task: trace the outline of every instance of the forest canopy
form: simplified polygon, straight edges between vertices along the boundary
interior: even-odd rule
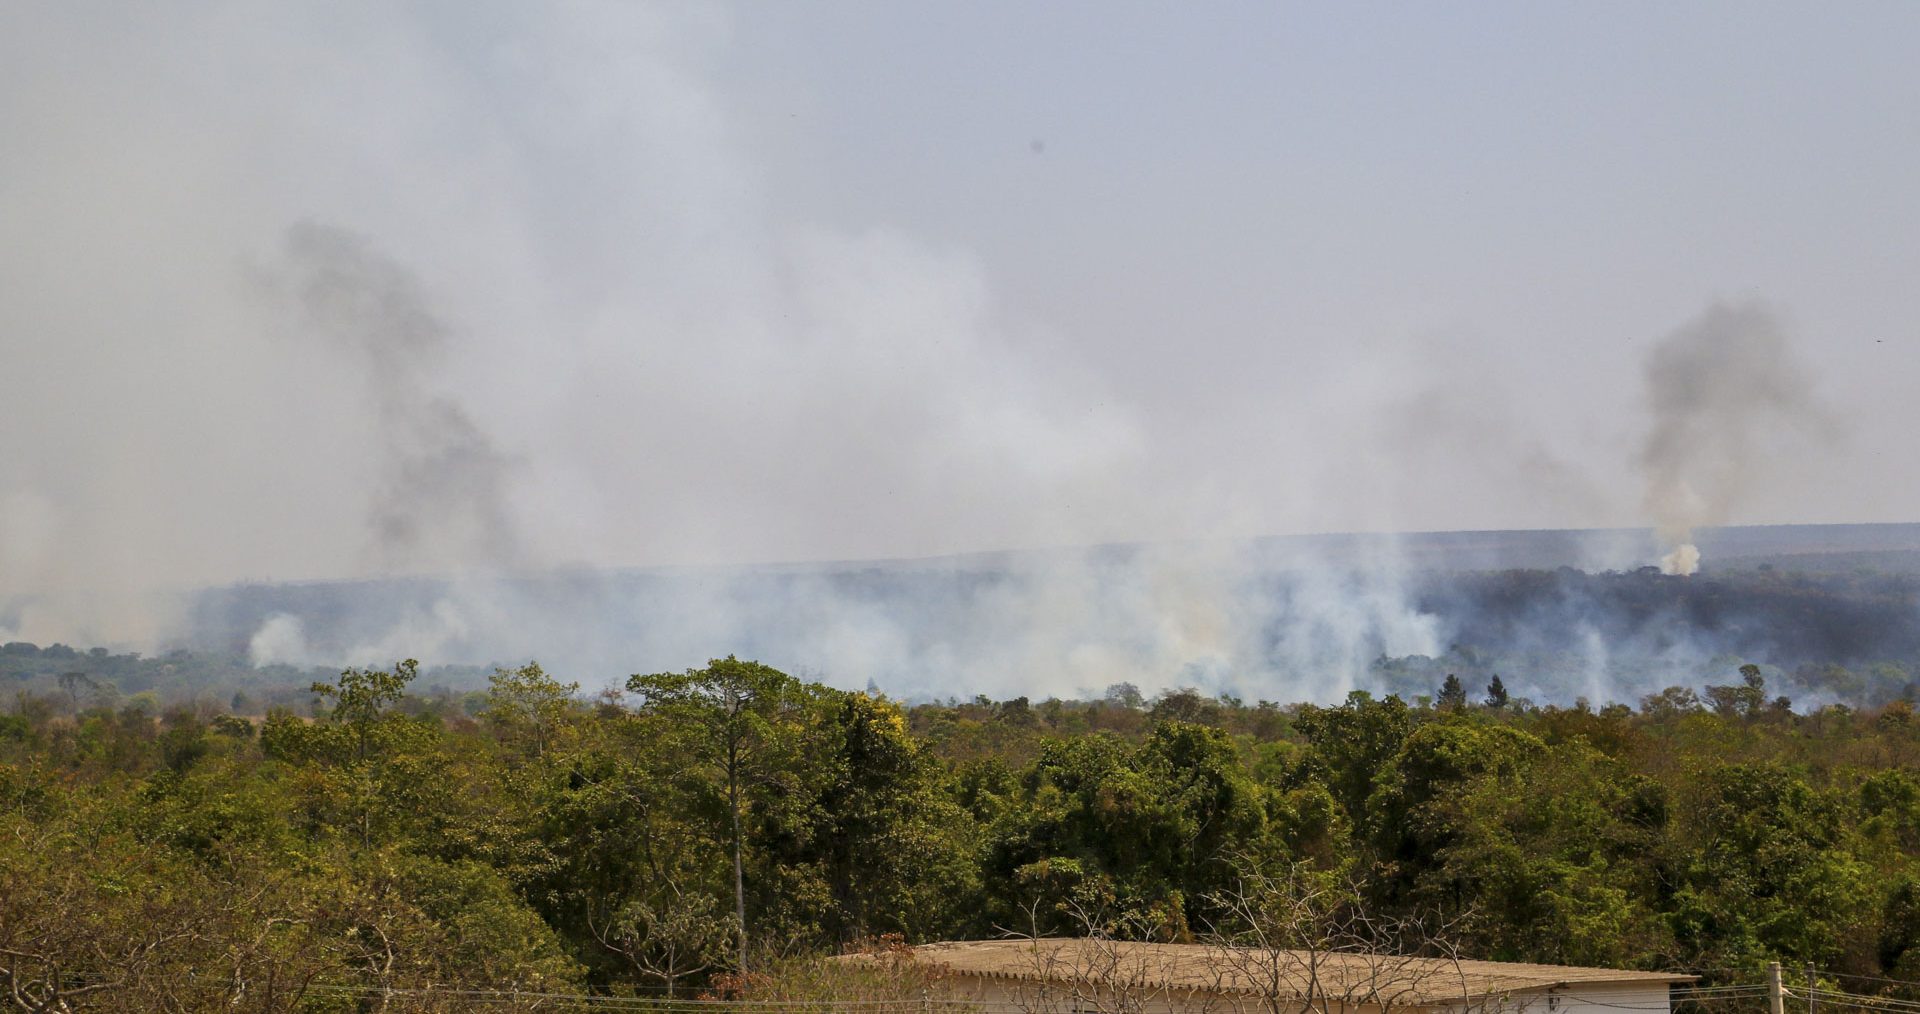
[[[191,988],[205,1007],[268,994],[312,1005],[331,991],[441,986],[626,994],[724,989],[745,971],[882,938],[913,942],[1020,931],[1192,941],[1233,935],[1247,884],[1310,877],[1369,914],[1430,918],[1462,953],[1479,958],[1672,969],[1748,979],[1769,959],[1888,979],[1920,979],[1920,726],[1909,703],[1796,709],[1751,664],[1710,685],[1670,688],[1631,706],[1539,706],[1453,674],[1416,699],[1356,692],[1336,706],[1253,702],[1180,689],[1149,698],[1125,683],[1092,700],[902,702],[802,681],[764,665],[726,658],[689,672],[644,675],[592,697],[536,665],[497,671],[479,694],[423,689],[417,664],[346,671],[310,684],[300,705],[247,714],[218,701],[160,707],[139,694],[109,701],[72,691],[15,695],[0,725],[0,976],[86,991],[102,1009],[144,1009],[155,992]]]

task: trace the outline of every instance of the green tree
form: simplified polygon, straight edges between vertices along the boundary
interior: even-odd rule
[[[1500,676],[1495,673],[1489,682],[1484,702],[1487,707],[1494,709],[1504,709],[1509,703],[1510,699],[1509,694]]]
[[[547,674],[536,661],[514,670],[498,669],[488,678],[490,686],[483,715],[503,740],[517,743],[526,756],[536,760],[545,755],[555,734],[577,711],[578,682],[562,683]]]
[[[1484,723],[1463,714],[1424,724],[1410,734],[1390,763],[1378,773],[1368,807],[1368,832],[1377,858],[1387,864],[1376,886],[1383,900],[1396,905],[1417,897],[1455,908],[1464,901],[1462,888],[1445,865],[1445,852],[1459,841],[1472,822],[1461,803],[1465,795],[1480,780],[1494,780],[1510,789],[1517,786],[1545,752],[1544,743],[1528,733],[1505,725]]]
[[[681,726],[674,716],[608,708],[579,720],[576,728],[549,750],[542,763],[524,765],[512,783],[530,826],[521,889],[588,961],[596,978],[611,981],[637,976],[674,990],[682,980],[726,959],[738,941],[731,908],[724,818],[714,819],[723,806],[703,765],[687,763],[702,733]]]
[[[1460,710],[1466,707],[1467,701],[1466,691],[1457,675],[1449,673],[1440,687],[1436,701],[1439,707],[1446,710]]]
[[[1765,679],[1759,666],[1749,663],[1740,666],[1739,671],[1742,678],[1740,684],[1724,685],[1712,685],[1705,688],[1705,696],[1717,714],[1724,718],[1753,718],[1759,715],[1766,704]]]
[[[1390,695],[1378,701],[1364,691],[1352,691],[1343,705],[1335,708],[1302,707],[1294,723],[1309,745],[1309,757],[1302,774],[1323,780],[1345,812],[1348,824],[1356,829],[1365,828],[1368,819],[1367,802],[1373,791],[1375,777],[1398,753],[1413,727],[1411,711],[1399,697]]]
[[[1849,949],[1869,950],[1872,924],[1860,916],[1870,910],[1869,869],[1856,854],[1855,817],[1843,800],[1810,784],[1790,770],[1776,764],[1730,764],[1703,771],[1684,815],[1686,839],[1692,849],[1682,889],[1674,897],[1672,917],[1679,941],[1697,954],[1699,964],[1749,965],[1773,956],[1829,965]]]
[[[1130,682],[1122,682],[1108,685],[1103,696],[1107,702],[1129,709],[1141,709],[1146,701],[1136,685]]]
[[[1249,777],[1231,739],[1219,730],[1183,722],[1162,722],[1137,746],[1108,735],[1049,741],[1022,778],[1021,801],[991,830],[988,861],[989,893],[1011,907],[996,913],[1003,924],[1026,924],[1015,909],[1032,901],[1052,920],[1041,930],[1078,931],[1109,923],[1129,926],[1163,939],[1185,939],[1191,932],[1198,905],[1223,883],[1233,856],[1260,853],[1266,846],[1267,792]]]
[[[710,661],[708,668],[677,673],[637,674],[628,679],[628,689],[641,697],[643,710],[683,723],[697,734],[698,754],[688,759],[704,763],[716,770],[724,785],[730,829],[729,839],[738,940],[736,966],[743,971],[747,966],[749,941],[744,870],[744,837],[742,825],[744,794],[750,783],[768,771],[767,763],[785,734],[781,726],[801,697],[802,688],[797,680],[767,665],[730,657]]]
[[[882,932],[918,934],[957,926],[963,918],[945,906],[970,892],[975,880],[967,837],[970,822],[939,782],[937,769],[908,731],[903,714],[893,704],[856,692],[827,700],[826,747],[818,761],[828,774],[814,811],[823,816],[823,825],[813,837],[835,904],[834,933],[842,942],[865,939]]]
[[[349,668],[334,683],[314,682],[309,690],[326,703],[317,721],[308,725],[284,710],[270,713],[261,731],[261,747],[268,757],[313,769],[318,775],[307,782],[310,818],[317,828],[339,819],[354,830],[363,846],[411,825],[417,829],[459,822],[445,811],[451,787],[442,775],[443,759],[434,749],[435,726],[399,709],[407,687],[418,675],[418,662],[408,658],[388,670]]]

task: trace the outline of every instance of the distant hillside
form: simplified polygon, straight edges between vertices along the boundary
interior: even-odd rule
[[[731,652],[849,687],[873,683],[903,697],[1078,696],[1124,680],[1151,690],[1184,685],[1271,699],[1329,699],[1357,686],[1414,691],[1445,666],[1502,672],[1516,690],[1545,699],[1627,699],[1671,683],[1723,677],[1730,658],[1753,660],[1781,674],[1834,666],[1880,672],[1871,695],[1898,695],[1920,663],[1915,582],[1920,576],[1920,525],[1732,527],[1700,534],[1704,570],[1693,579],[1669,579],[1642,570],[1661,548],[1641,531],[1528,531],[1306,536],[1230,542],[984,553],[932,559],[798,564],[743,568],[574,570],[505,576],[240,585],[195,594],[178,647],[302,670],[414,657],[473,670],[535,658],[592,685],[634,672],[684,668]],[[1805,683],[1812,692],[1867,696],[1866,683],[1848,676]]]
[[[1655,561],[1664,550],[1650,531],[1642,529],[1592,529],[1414,533],[1391,537],[1371,535],[1334,535],[1260,541],[1280,547],[1307,541],[1329,556],[1358,558],[1380,546],[1393,544],[1407,566],[1417,569],[1454,570],[1550,569],[1564,566],[1590,570],[1629,569]],[[1695,540],[1708,569],[1749,568],[1767,564],[1810,572],[1856,569],[1861,558],[1882,559],[1909,569],[1920,554],[1920,524],[1821,525],[1738,526],[1700,531]]]

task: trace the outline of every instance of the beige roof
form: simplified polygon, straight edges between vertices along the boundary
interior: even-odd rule
[[[1276,951],[1197,944],[1134,943],[1065,938],[937,942],[913,948],[914,961],[934,964],[953,974],[1017,980],[1063,982],[1115,988],[1247,993],[1282,997],[1323,996],[1353,1004],[1398,1005],[1438,1003],[1558,989],[1577,995],[1582,984],[1665,984],[1691,982],[1697,977],[1676,973],[1331,952]],[[877,960],[854,954],[842,960]]]

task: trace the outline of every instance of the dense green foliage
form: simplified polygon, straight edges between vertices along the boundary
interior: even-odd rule
[[[1770,958],[1851,974],[1920,980],[1920,725],[1908,704],[1796,713],[1752,666],[1720,686],[1664,691],[1635,708],[1540,708],[1456,679],[1416,702],[1356,693],[1336,707],[1243,702],[1180,690],[1149,701],[1124,684],[1097,701],[976,701],[912,706],[808,683],[729,658],[694,672],[645,676],[591,700],[533,666],[497,673],[484,696],[416,693],[417,667],[348,671],[312,687],[305,707],[243,716],[213,705],[155,710],[150,700],[21,695],[0,719],[0,977],[110,1009],[191,1009],[259,1002],[259,1009],[354,1009],[354,990],[452,984],[529,991],[687,991],[783,954],[826,951],[889,933],[911,940],[1098,929],[1178,941],[1235,930],[1229,898],[1251,873],[1302,869],[1351,883],[1372,913],[1433,915],[1466,954],[1494,959],[1751,971]]]

